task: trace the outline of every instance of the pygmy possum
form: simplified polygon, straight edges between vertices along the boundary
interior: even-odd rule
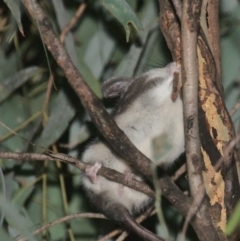
[[[135,146],[146,156],[153,161],[154,157],[154,150],[152,146],[153,139],[163,136],[170,147],[160,155],[157,161],[157,165],[166,165],[174,162],[184,151],[183,105],[180,96],[173,102],[172,97],[174,73],[179,72],[177,65],[174,61],[163,68],[153,69],[135,78],[113,77],[103,83],[102,91],[105,98],[120,97],[112,113],[113,118],[119,127],[128,137]],[[132,216],[138,214],[151,203],[152,199],[144,194],[127,187],[108,180],[96,174],[102,165],[124,174],[129,177],[130,172],[135,180],[143,180],[143,178],[132,169],[125,160],[112,151],[110,147],[103,140],[97,139],[87,147],[82,156],[83,163],[93,164],[87,168],[82,181],[87,194],[94,205],[109,218],[122,223],[127,229],[136,233],[145,240],[163,240],[136,223]]]

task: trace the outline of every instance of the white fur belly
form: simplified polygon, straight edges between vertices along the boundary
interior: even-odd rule
[[[125,207],[131,212],[133,208],[138,210],[141,209],[144,204],[149,200],[148,196],[139,192],[117,183],[109,181],[103,177],[99,176],[97,178],[97,183],[92,183],[87,176],[83,176],[82,182],[85,188],[97,194],[105,193],[107,199],[113,200],[119,203]],[[82,158],[83,162],[90,164],[94,164],[95,160],[99,162],[102,162],[105,167],[114,169],[122,174],[126,174],[126,172],[131,172],[130,167],[123,161],[118,157],[111,152],[103,143],[96,143],[91,146],[84,154]],[[137,176],[134,176],[135,179],[141,180],[141,178]]]

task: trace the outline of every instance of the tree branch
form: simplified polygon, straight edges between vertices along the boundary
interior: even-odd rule
[[[159,0],[160,11],[159,18],[159,24],[162,32],[167,43],[168,47],[171,51],[174,61],[175,61],[180,65],[182,61],[181,50],[181,44],[180,27],[175,13],[169,0]],[[181,2],[176,6],[178,7],[177,12],[180,12],[181,8]]]
[[[197,37],[199,25],[199,17],[201,6],[201,1],[184,1],[184,11],[182,8],[182,4],[180,0],[173,0],[173,6],[169,0],[159,0],[161,10],[160,11],[160,26],[175,60],[176,54],[178,59],[185,58],[186,66],[182,68],[182,82],[185,83],[185,96],[184,108],[188,108],[185,113],[186,121],[189,125],[185,127],[186,131],[188,154],[187,152],[188,162],[188,168],[190,172],[189,182],[191,186],[191,191],[195,199],[194,193],[197,193],[199,186],[197,185],[202,183],[202,179],[201,175],[202,167],[200,148],[198,124],[198,74],[197,51],[196,53],[197,45]],[[205,200],[203,204],[200,198],[199,200],[195,200],[200,208],[199,212],[191,222],[200,240],[219,240],[215,230],[210,220],[209,214],[207,212],[208,205]],[[179,39],[179,33],[168,33],[173,29],[179,31],[177,27],[173,27],[170,25],[178,25],[180,21],[182,24],[181,39]],[[179,19],[176,19],[173,7],[174,6]],[[191,164],[191,157],[196,162]],[[190,102],[190,108],[185,106]],[[194,171],[196,171],[196,180],[195,178]],[[185,80],[189,82],[186,85]],[[189,151],[190,147],[194,149]],[[177,51],[175,47],[179,48]],[[183,24],[187,24],[184,27]],[[182,47],[180,44],[182,41]],[[186,56],[181,56],[182,54]]]
[[[221,75],[221,53],[220,42],[219,23],[219,0],[215,0],[213,1],[208,1],[207,10],[206,8],[205,16],[207,13],[208,19],[208,31],[209,35],[210,43],[212,47],[212,53],[215,61],[217,73],[216,84],[220,93],[223,98],[223,89]]]
[[[85,171],[87,164],[77,159],[62,153],[49,153],[45,154],[27,153],[0,152],[0,158],[7,159],[21,160],[30,161],[46,161],[44,160],[53,161],[58,160],[65,163],[73,166],[82,171]],[[159,180],[159,182],[163,196],[168,199],[171,204],[183,215],[187,215],[190,206],[192,202],[190,198],[183,194],[181,190],[172,181],[166,174],[162,173],[161,177]],[[120,183],[128,187],[143,193],[147,195],[152,198],[155,198],[155,194],[153,190],[145,183],[134,179],[130,180],[131,181],[126,180],[125,175],[114,170],[109,168],[106,168],[102,166],[96,175],[100,175],[109,180],[115,182]]]
[[[1,152],[0,154],[0,158],[9,159],[19,160],[32,161],[54,161],[58,160],[67,164],[69,164],[73,166],[82,171],[85,171],[85,169],[89,165],[77,159],[62,153],[56,153],[50,152],[46,154],[30,153],[21,153],[5,152]],[[126,180],[125,175],[114,170],[109,168],[106,168],[102,166],[96,175],[100,175],[109,180],[115,182],[120,183],[131,188],[140,192],[144,193],[152,198],[155,198],[155,194],[153,190],[146,184],[144,182],[138,181],[134,179],[130,180],[131,181]]]
[[[185,131],[186,149],[187,165],[190,189],[192,197],[197,197],[203,183],[202,172],[202,161],[198,119],[198,83],[199,79],[198,72],[197,39],[199,28],[199,21],[201,5],[202,1],[197,1],[185,0],[183,3],[183,8],[181,22],[181,36],[183,60],[182,65],[182,82],[184,83],[183,88],[184,115]],[[208,228],[208,232],[203,235],[202,232],[197,236],[202,240],[218,240],[218,236],[209,218],[208,208],[208,204],[203,195],[202,198],[196,201],[200,204],[199,210],[197,224],[198,228],[202,231],[206,228]]]
[[[200,172],[199,167],[201,164],[200,138],[199,134],[198,121],[198,70],[197,43],[197,38],[199,26],[199,18],[201,6],[201,1],[190,1],[188,0],[183,2],[183,10],[181,23],[182,23],[181,33],[182,41],[182,53],[183,55],[182,70],[183,94],[184,109],[185,129],[186,151],[188,173],[191,195],[194,196],[198,193],[198,188],[203,181]],[[195,13],[194,8],[196,11]]]

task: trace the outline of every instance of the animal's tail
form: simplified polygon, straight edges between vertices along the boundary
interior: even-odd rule
[[[136,234],[144,240],[149,241],[164,241],[164,239],[157,236],[137,223],[125,207],[113,201],[109,200],[105,194],[106,193],[101,193],[101,195],[97,194],[94,193],[88,190],[87,191],[91,201],[95,204],[98,209],[102,212],[109,218],[115,221],[119,222],[124,226],[130,231]]]
[[[137,223],[127,210],[124,208],[122,208],[122,210],[121,214],[122,220],[121,221],[126,228],[135,233],[142,238],[147,241],[164,241],[164,239],[157,236],[153,233],[143,227]]]

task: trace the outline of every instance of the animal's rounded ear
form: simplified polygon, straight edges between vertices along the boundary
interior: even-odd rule
[[[125,93],[130,84],[132,83],[133,79],[126,77],[113,77],[105,81],[102,85],[102,92],[104,97],[107,98],[111,98],[118,97]]]

